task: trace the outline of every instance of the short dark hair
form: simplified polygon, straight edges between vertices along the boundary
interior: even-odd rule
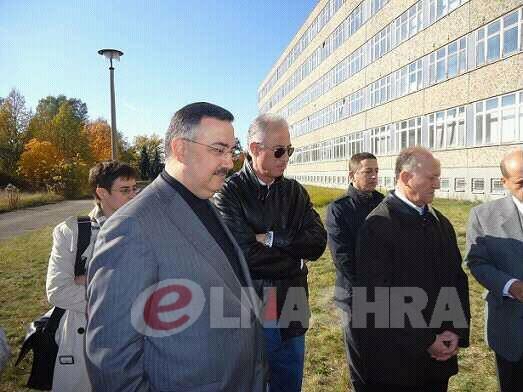
[[[171,152],[171,144],[172,140],[178,137],[182,137],[192,139],[195,137],[195,129],[200,123],[203,117],[209,117],[219,119],[219,120],[232,122],[234,121],[234,117],[231,112],[219,106],[205,102],[197,102],[185,106],[176,112],[172,118],[165,137],[165,149],[164,149],[166,158],[170,156]]]
[[[129,165],[118,161],[113,160],[109,161],[100,162],[90,169],[88,182],[91,190],[96,200],[99,199],[96,193],[96,188],[103,188],[110,192],[113,184],[118,178],[133,179],[137,179],[137,171]]]
[[[349,164],[349,171],[351,172],[355,172],[360,168],[362,160],[371,159],[377,160],[376,156],[371,153],[365,152],[361,152],[363,153],[357,153],[353,155],[350,159]]]

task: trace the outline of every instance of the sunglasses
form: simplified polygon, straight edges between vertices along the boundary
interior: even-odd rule
[[[289,145],[285,147],[274,147],[270,148],[265,146],[262,144],[259,145],[263,147],[272,151],[273,151],[275,159],[276,158],[281,158],[286,152],[290,158],[291,157],[295,149],[290,145]]]

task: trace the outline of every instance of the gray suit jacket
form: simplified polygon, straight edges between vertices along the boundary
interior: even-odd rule
[[[89,375],[95,391],[190,391],[194,392],[239,391],[262,391],[264,386],[263,353],[261,325],[257,317],[258,303],[252,294],[242,296],[240,283],[222,250],[181,196],[160,176],[136,197],[107,220],[98,236],[94,256],[88,268],[88,323],[86,339],[86,352]],[[196,283],[203,291],[204,302],[199,301],[196,289],[189,293],[178,290],[169,296],[162,285],[169,279],[185,279]],[[235,247],[247,282],[253,285],[242,253],[226,226],[222,225]],[[233,327],[222,328],[228,321]],[[148,295],[142,293],[150,287]],[[199,306],[204,306],[200,315]],[[174,288],[169,281],[167,287]]]
[[[507,360],[516,361],[520,359],[523,354],[523,304],[516,300],[503,295],[503,288],[508,281],[513,278],[523,280],[523,229],[520,215],[510,195],[504,198],[483,204],[472,209],[470,214],[467,235],[467,253],[466,260],[473,275],[488,291],[486,298],[487,303],[486,314],[487,342],[492,349]]]

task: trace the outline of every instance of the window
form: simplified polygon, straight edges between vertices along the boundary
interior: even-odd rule
[[[490,191],[491,194],[503,194],[506,192],[505,191],[502,180],[499,178],[491,178]]]
[[[371,142],[371,152],[375,155],[385,155],[391,153],[391,134],[389,126],[384,126],[372,129],[370,138]]]
[[[447,78],[455,77],[458,73],[458,42],[456,41],[448,45],[447,72]]]
[[[472,178],[471,184],[472,182],[472,193],[484,193],[485,189],[485,180],[482,178]]]
[[[459,59],[459,73],[461,73],[466,72],[467,68],[467,39],[468,38],[464,37],[459,40],[459,55],[458,53]]]
[[[476,66],[479,66],[485,63],[485,28],[482,28],[477,31],[476,42]]]
[[[466,179],[464,178],[455,178],[454,187],[454,191],[457,192],[464,192],[466,189]]]
[[[409,72],[409,92],[420,90],[422,87],[423,78],[422,73],[422,60],[419,60],[412,63],[408,66]]]
[[[475,127],[474,134],[475,132],[474,143],[475,145],[479,145],[483,144],[483,127],[484,129],[483,122],[484,115],[483,112],[483,102],[478,102],[475,106]]]
[[[443,47],[436,52],[436,81],[439,82],[445,79],[446,77],[446,72],[445,68],[446,64],[445,65],[446,57],[446,47]]]
[[[503,56],[509,55],[517,50],[518,36],[518,11],[514,11],[503,18]]]
[[[493,22],[487,26],[487,61],[494,61],[500,58],[500,20],[498,20]]]
[[[448,178],[440,178],[440,191],[448,192],[450,189],[450,179]]]
[[[498,101],[498,97],[496,97],[486,101],[485,130],[485,144],[495,143],[499,142],[499,116]]]
[[[501,136],[502,142],[511,142],[517,140],[516,108],[516,101],[515,103],[516,95],[514,94],[510,94],[502,97],[501,102],[502,109],[501,120],[501,128],[502,134]]]
[[[447,0],[437,0],[436,15],[437,19],[438,19],[445,15],[447,10]]]

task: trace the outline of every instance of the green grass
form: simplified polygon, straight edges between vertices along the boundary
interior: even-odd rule
[[[51,228],[46,228],[8,241],[0,242],[0,287],[2,291],[0,298],[0,323],[6,330],[15,357],[24,338],[26,325],[49,308],[45,296],[45,281],[48,257],[51,245]],[[307,334],[307,348],[303,391],[308,392],[325,392],[347,391],[349,380],[338,312],[332,301],[335,272],[329,253],[327,250],[318,261],[309,264],[310,268],[309,282],[310,288],[310,300],[312,312],[311,327]],[[482,287],[470,276],[470,294],[473,320],[472,325],[471,347],[460,352],[460,373],[451,379],[450,390],[462,392],[472,391],[493,392],[497,390],[493,354],[486,348],[483,336],[483,308]],[[465,239],[465,229],[469,211],[474,203],[446,200],[437,200],[434,205],[453,222],[462,252]],[[26,359],[20,369],[13,368],[14,357],[3,375],[0,385],[0,392],[23,391],[30,364]],[[327,203],[342,194],[342,190],[329,189],[316,187],[307,187],[315,206],[324,219]]]
[[[42,192],[40,193],[20,193],[20,197],[17,209],[37,206],[54,203],[64,200],[64,197],[53,193]],[[7,212],[14,209],[9,208],[8,198],[5,192],[0,192],[0,213]]]

